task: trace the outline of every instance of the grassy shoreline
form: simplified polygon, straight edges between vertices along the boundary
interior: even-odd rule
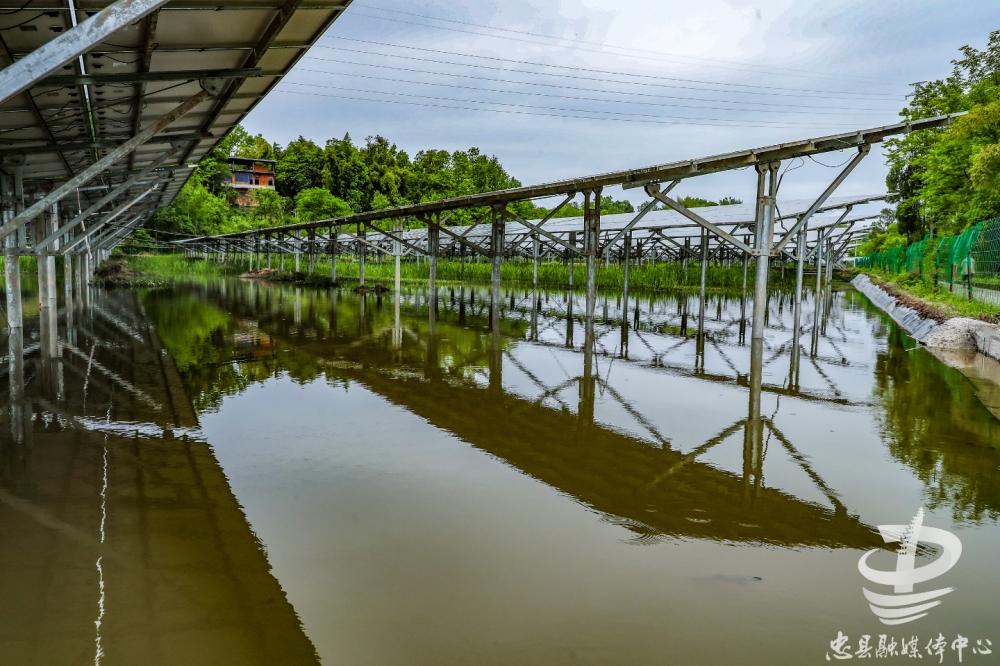
[[[876,284],[881,286],[894,296],[912,299],[920,304],[940,320],[958,317],[967,317],[995,323],[1000,322],[1000,307],[987,303],[968,299],[964,286],[956,286],[959,290],[951,292],[935,283],[924,279],[917,273],[908,273],[892,274],[875,269],[867,268],[858,272],[865,274]]]
[[[136,273],[148,276],[178,277],[201,275],[239,276],[249,272],[249,263],[242,261],[221,263],[175,255],[134,255],[123,258]],[[661,263],[655,265],[644,264],[630,268],[630,289],[638,291],[668,291],[699,290],[700,266],[692,261],[685,271],[680,263]],[[438,284],[490,284],[491,266],[488,262],[467,261],[463,269],[459,260],[439,259],[437,277]],[[265,276],[268,281],[325,286],[331,286],[331,265],[329,260],[317,261],[312,275],[306,274],[307,262],[301,260],[299,272],[294,271],[294,262],[286,257],[285,270]],[[743,269],[741,264],[709,265],[706,277],[707,288],[714,290],[740,289],[743,284]],[[542,262],[539,267],[538,281],[540,287],[562,289],[569,288],[570,267],[562,262]],[[531,261],[504,261],[501,267],[501,283],[505,285],[531,286],[533,270]],[[369,261],[365,265],[366,283],[390,285],[394,282],[394,261]],[[598,268],[598,289],[622,289],[624,282],[624,268],[620,265],[612,264]],[[401,282],[409,284],[425,284],[429,278],[428,262],[405,261],[401,265]],[[338,284],[356,284],[359,280],[359,264],[352,259],[337,259]],[[787,270],[783,281],[780,268],[776,267],[771,272],[772,286],[794,288],[794,269]],[[586,280],[586,268],[583,261],[576,261],[573,272],[574,288],[583,288]],[[750,288],[754,279],[754,268],[752,264],[748,268],[747,281]],[[272,257],[271,268],[278,269],[278,261]]]

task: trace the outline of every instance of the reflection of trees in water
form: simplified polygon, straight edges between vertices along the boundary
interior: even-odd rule
[[[883,409],[875,416],[881,421],[882,435],[892,456],[912,469],[924,484],[927,505],[932,508],[950,506],[955,520],[978,522],[985,519],[996,520],[1000,514],[1000,456],[996,446],[1000,439],[1000,422],[978,401],[972,383],[956,370],[943,364],[925,350],[907,351],[906,343],[913,344],[897,326],[889,328],[886,350],[878,355],[875,371],[876,380],[875,399]]]
[[[223,290],[218,282],[193,291],[189,288],[146,291],[142,302],[163,343],[173,357],[198,413],[216,410],[225,396],[240,394],[252,384],[283,373],[304,384],[324,375],[330,381],[342,381],[328,363],[337,359],[345,344],[351,348],[351,358],[375,367],[406,366],[413,368],[439,368],[445,374],[467,375],[487,365],[491,342],[483,333],[489,329],[488,307],[479,302],[462,308],[454,299],[441,298],[434,345],[429,345],[428,303],[405,304],[401,313],[404,332],[401,349],[392,349],[392,330],[395,320],[391,298],[381,299],[368,295],[362,308],[359,295],[321,290],[300,290],[298,307],[294,287],[228,282]],[[501,345],[506,348],[526,335],[526,321],[503,321]]]

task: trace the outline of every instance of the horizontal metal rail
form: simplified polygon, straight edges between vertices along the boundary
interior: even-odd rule
[[[599,187],[624,186],[637,186],[689,178],[782,160],[865,146],[883,141],[887,137],[908,133],[914,131],[948,126],[965,112],[851,132],[700,158],[555,182],[450,198],[432,202],[425,202],[312,222],[272,227],[269,231],[293,231],[335,225],[348,225],[393,218],[417,217],[462,208],[471,208],[501,205],[516,201],[566,195]],[[192,239],[187,242],[258,235],[261,231],[253,230]]]

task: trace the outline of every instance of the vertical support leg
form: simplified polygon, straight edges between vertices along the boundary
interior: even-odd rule
[[[797,236],[797,249],[796,280],[793,316],[793,338],[790,362],[790,388],[797,390],[799,383],[800,339],[804,264],[806,252],[806,241],[807,225],[803,225]]]
[[[402,335],[400,314],[401,304],[401,276],[400,272],[401,264],[402,245],[398,241],[394,241],[394,259],[395,263],[394,288],[394,322],[393,335],[394,347],[397,351],[401,350],[402,344]],[[396,219],[393,223],[393,229],[397,236],[401,235],[402,231],[402,224],[400,220]]]
[[[495,331],[499,333],[499,318],[501,261],[503,256],[504,236],[504,224],[498,210],[495,206],[492,211],[491,242],[491,298],[493,319],[492,324]]]
[[[313,275],[315,270],[315,229],[308,229],[308,244],[307,248],[308,252],[308,269],[309,275]]]
[[[331,227],[330,231],[331,243],[331,248],[330,252],[331,256],[331,280],[336,284],[337,278],[337,256],[339,253],[339,227]]]
[[[295,271],[296,273],[300,272],[301,239],[297,232],[292,238],[294,239],[294,249]]]
[[[13,232],[4,239],[4,253],[6,288],[7,320],[10,329],[22,329],[23,323],[20,280],[18,234]],[[20,197],[13,193],[19,190],[21,166],[14,166],[16,184],[12,193],[8,178],[2,177],[4,207],[3,218],[5,223],[11,219],[16,213]],[[23,388],[23,367],[22,369],[22,390]],[[12,412],[14,403],[12,394]],[[20,409],[19,402],[16,409]]]
[[[359,280],[360,286],[365,286],[365,264],[366,250],[363,243],[358,243],[359,251]],[[359,225],[358,232],[358,236],[362,239],[366,239],[366,231],[364,225]]]
[[[540,255],[539,254],[539,242],[538,233],[533,233],[532,238],[533,266],[533,290],[537,290],[538,286],[538,275]]]
[[[632,238],[632,232],[627,232],[623,239],[624,244],[623,249],[623,282],[622,317],[622,325],[623,331],[628,331],[628,316],[630,269]]]
[[[568,251],[569,277],[568,285],[571,293],[574,286],[574,269],[575,255],[572,251]],[[576,232],[569,232],[569,244],[574,248],[576,248]]]
[[[698,345],[703,352],[704,346],[703,338],[704,332],[704,323],[706,303],[706,288],[708,257],[708,244],[709,238],[707,229],[701,228],[700,260],[699,322],[698,331]]]
[[[767,292],[769,272],[769,261],[773,240],[773,222],[774,200],[777,188],[777,175],[778,163],[771,163],[767,169],[758,166],[758,220],[756,225],[759,231],[758,235],[756,274],[753,305],[751,342],[752,347],[751,360],[751,375],[750,379],[751,389],[750,418],[755,419],[760,417],[760,389],[762,378],[762,356],[765,318],[767,303]],[[768,173],[768,195],[763,195],[765,177]]]
[[[775,162],[768,165],[766,169],[758,164],[758,199],[756,223],[757,259],[752,322],[751,347],[751,368],[749,380],[749,410],[745,429],[743,473],[746,490],[750,492],[750,474],[754,477],[754,491],[760,490],[762,479],[763,445],[763,420],[761,416],[761,403],[764,325],[767,303],[767,286],[769,274],[769,260],[773,242],[773,223],[774,201],[777,189],[777,174],[779,163]],[[768,190],[765,196],[765,180]]]
[[[435,323],[437,311],[438,299],[438,295],[436,283],[436,278],[438,263],[438,256],[440,232],[438,226],[429,226],[427,233],[428,247],[429,273],[429,282],[428,286],[429,294],[429,318],[431,335],[434,334]]]

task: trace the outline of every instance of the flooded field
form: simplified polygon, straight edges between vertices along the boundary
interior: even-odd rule
[[[57,311],[25,312],[24,334],[10,336],[4,348],[0,475],[0,664],[805,664],[867,657],[924,663],[996,663],[1000,644],[1000,422],[981,402],[978,386],[916,344],[855,291],[836,291],[806,298],[797,334],[789,294],[770,295],[761,376],[752,378],[749,312],[740,294],[686,295],[599,295],[593,350],[584,349],[583,294],[503,289],[499,304],[478,286],[438,288],[437,309],[424,288],[379,296],[232,280],[204,280],[151,291],[94,290]],[[878,526],[895,526],[896,541],[886,541]]]

